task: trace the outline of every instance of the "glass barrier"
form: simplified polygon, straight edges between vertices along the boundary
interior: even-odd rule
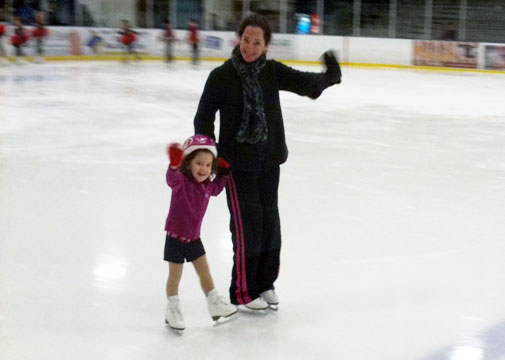
[[[271,22],[274,32],[287,33],[299,33],[390,38],[446,40],[503,43],[505,39],[505,2],[501,0],[0,0],[0,21],[11,22],[13,16],[21,17],[25,24],[33,23],[37,12],[44,12],[47,25],[56,26],[119,27],[123,19],[128,20],[131,26],[141,28],[160,28],[167,19],[175,29],[187,29],[190,18],[195,20],[201,30],[228,31],[235,31],[242,17],[249,12],[256,12],[262,14]]]

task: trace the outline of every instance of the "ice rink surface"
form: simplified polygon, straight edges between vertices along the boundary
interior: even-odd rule
[[[343,68],[343,83],[328,90],[316,101],[285,92],[281,96],[290,157],[281,168],[280,205],[283,239],[280,276],[276,284],[281,301],[279,312],[241,313],[235,321],[215,327],[207,312],[206,303],[192,265],[186,265],[179,293],[187,325],[182,337],[164,328],[165,285],[168,269],[163,257],[164,228],[171,192],[165,183],[166,143],[185,140],[193,131],[192,121],[208,72],[219,63],[204,63],[197,69],[184,62],[170,66],[157,62],[131,63],[58,63],[0,66],[0,360],[230,359],[455,360],[505,360],[505,75]],[[211,200],[201,233],[217,289],[226,296],[233,261],[225,194]],[[321,71],[319,67],[299,67],[305,70]]]

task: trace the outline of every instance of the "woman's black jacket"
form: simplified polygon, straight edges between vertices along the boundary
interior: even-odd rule
[[[219,156],[223,157],[230,162],[232,169],[243,170],[257,170],[281,164],[286,161],[288,154],[279,95],[279,89],[316,99],[327,86],[323,73],[301,72],[274,60],[267,60],[259,75],[259,81],[263,91],[264,107],[268,129],[268,140],[262,143],[254,144],[240,143],[235,140],[242,119],[243,109],[243,94],[241,82],[237,72],[231,61],[227,60],[224,64],[214,69],[209,75],[194,120],[195,134],[203,134],[215,139],[215,116],[218,109],[220,113],[218,148]]]

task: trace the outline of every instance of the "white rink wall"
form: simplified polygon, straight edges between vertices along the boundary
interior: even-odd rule
[[[339,60],[345,64],[366,64],[396,66],[414,66],[414,48],[415,40],[312,35],[280,34],[274,34],[269,50],[269,57],[284,60],[307,62],[316,62],[327,49],[334,49],[338,54]],[[119,40],[118,28],[111,28],[50,27],[50,34],[45,43],[45,56],[65,57],[70,55],[85,56],[94,54],[87,45],[92,31],[96,31],[105,41],[105,45],[102,51],[102,55],[116,54],[125,50]],[[209,31],[201,31],[201,37],[200,56],[205,59],[213,58],[222,59],[228,58],[237,40],[235,32]],[[137,51],[148,57],[152,56],[157,57],[163,56],[165,46],[160,37],[163,31],[158,29],[135,29],[141,34],[136,44]],[[190,47],[186,40],[188,34],[186,30],[175,30],[178,40],[174,45],[174,57],[190,57]],[[485,57],[486,45],[493,44],[475,43],[477,47],[477,69],[485,69]],[[10,54],[14,56],[14,48],[10,46],[10,39],[13,29],[9,24],[7,34],[2,41]],[[35,45],[33,41],[29,41],[25,53],[32,56],[35,52]]]
[[[412,65],[413,40],[397,39],[365,38],[361,37],[348,37],[343,39],[346,44],[345,46],[344,57],[348,57],[343,61],[350,63],[371,63],[393,65]]]

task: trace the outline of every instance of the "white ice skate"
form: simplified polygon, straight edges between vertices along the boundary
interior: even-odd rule
[[[273,289],[265,291],[261,294],[262,299],[267,303],[269,308],[273,310],[278,310],[278,308],[279,300],[277,295]]]
[[[229,303],[224,297],[219,295],[216,289],[212,289],[207,295],[208,311],[214,321],[216,322],[215,325],[218,325],[233,319],[231,316],[237,313],[237,307]]]
[[[244,305],[248,309],[257,311],[258,310],[264,310],[268,308],[268,303],[264,301],[261,297],[259,297],[254,300]]]
[[[165,316],[165,323],[172,329],[176,331],[181,332],[185,329],[184,319],[180,307],[180,303],[178,295],[173,295],[168,298]]]

